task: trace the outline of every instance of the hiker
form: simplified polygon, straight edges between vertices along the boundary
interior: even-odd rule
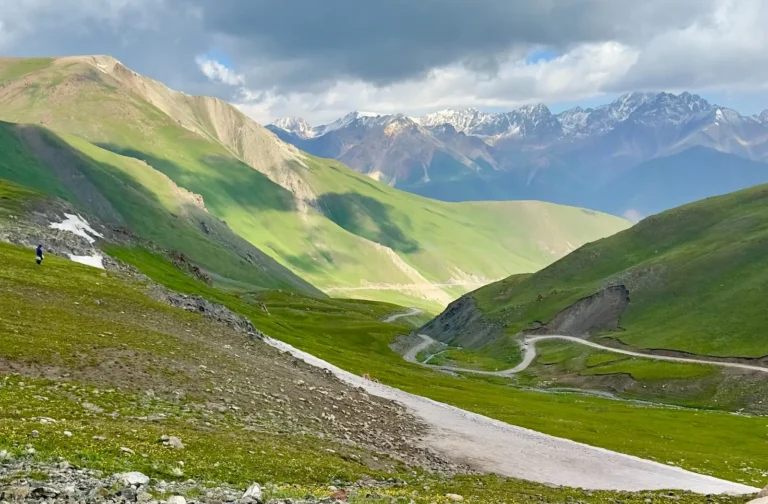
[[[42,245],[38,245],[36,251],[36,262],[39,266],[41,264],[44,258],[43,254]]]

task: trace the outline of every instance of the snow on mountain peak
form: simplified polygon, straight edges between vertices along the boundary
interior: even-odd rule
[[[307,139],[315,136],[312,126],[306,121],[299,117],[287,117],[278,119],[272,123],[272,125],[283,130],[293,133],[302,138]]]

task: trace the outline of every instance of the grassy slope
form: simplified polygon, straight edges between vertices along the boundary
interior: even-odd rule
[[[727,413],[651,406],[569,394],[550,394],[515,389],[506,380],[471,376],[454,378],[407,363],[387,346],[396,335],[408,330],[407,326],[379,323],[381,317],[400,309],[394,306],[373,302],[311,299],[283,293],[263,293],[251,295],[256,305],[249,304],[248,298],[236,298],[186,277],[168,263],[142,250],[130,249],[113,249],[111,254],[136,265],[153,278],[181,291],[203,295],[224,304],[250,317],[255,325],[267,333],[358,374],[367,373],[387,384],[514,424],[593,445],[664,462],[673,462],[689,469],[760,486],[766,482],[761,473],[768,472],[768,464],[762,454],[767,447],[768,428],[763,418],[731,415]],[[268,307],[268,315],[259,308],[262,302]],[[621,426],[621,436],[615,435],[617,425]]]
[[[302,162],[281,157],[274,136],[228,109],[230,116],[256,132],[247,140],[264,148],[264,159],[231,141],[224,143],[272,178],[291,177],[312,192],[308,199],[318,202],[313,209],[233,155],[219,140],[224,136],[214,116],[204,113],[204,105],[224,105],[168,91],[173,110],[181,110],[176,121],[116,79],[83,62],[55,62],[22,77],[17,62],[0,61],[0,80],[14,78],[13,84],[26,83],[0,92],[0,119],[16,122],[43,123],[57,131],[74,134],[88,142],[128,156],[140,158],[184,188],[203,196],[209,212],[228,223],[231,229],[319,287],[360,287],[362,280],[376,284],[413,284],[448,281],[469,274],[480,276],[479,283],[513,273],[537,270],[573,247],[627,227],[622,219],[565,207],[532,202],[445,204],[406,194],[377,183],[335,162],[308,157]],[[467,285],[430,294],[384,290],[338,292],[342,295],[364,295],[423,307],[433,311],[467,289]],[[191,117],[197,122],[197,134],[181,126]],[[398,257],[377,244],[391,248]]]
[[[227,235],[222,225],[191,204],[165,176],[143,163],[99,148],[78,137],[66,135],[60,137],[41,128],[30,126],[23,129],[13,124],[0,122],[0,179],[7,179],[65,199],[85,208],[88,213],[117,224],[126,224],[142,238],[151,240],[166,248],[182,251],[199,264],[220,274],[237,278],[263,288],[301,289],[308,293],[320,293],[268,257],[263,255],[260,268],[246,262],[242,256],[248,251],[258,258],[259,252],[240,243],[241,254],[237,255],[238,241],[235,236],[225,236],[223,240],[214,239],[202,232],[200,222],[206,222],[211,229],[219,228]],[[35,148],[40,149],[41,144],[55,157],[60,168],[55,168],[36,157]],[[94,193],[107,203],[102,204],[92,203]],[[30,138],[34,138],[36,147],[30,147]],[[98,188],[91,192],[86,188]]]
[[[413,472],[385,458],[373,462],[363,450],[307,436],[281,433],[267,422],[259,429],[244,429],[238,413],[212,414],[197,407],[206,401],[204,387],[242,388],[242,376],[251,376],[247,383],[260,386],[263,379],[240,368],[251,343],[217,333],[206,335],[212,328],[199,316],[168,308],[145,297],[141,286],[105,272],[49,256],[43,269],[35,266],[26,250],[0,243],[0,368],[0,448],[20,457],[30,444],[36,451],[34,459],[54,461],[61,457],[76,465],[110,473],[137,470],[158,479],[207,481],[213,484],[230,483],[244,490],[253,481],[278,483],[268,490],[268,497],[329,496],[329,483],[352,482],[360,478],[397,479],[404,483],[380,490],[382,499],[359,499],[350,502],[382,503],[398,497],[420,504],[445,501],[445,493],[457,493],[476,503],[524,502],[553,503],[573,500],[594,503],[641,503],[658,493],[587,492],[545,486],[490,476],[464,476],[446,479]],[[305,330],[309,319],[320,321],[319,332],[338,325],[349,329],[344,335],[392,332],[393,328],[373,319],[395,307],[373,303],[306,299],[274,293],[266,299],[277,324],[283,324],[291,302],[313,306],[307,320],[297,324]],[[172,285],[211,294],[216,291],[190,280],[157,257],[138,251],[122,250]],[[186,447],[180,452],[163,448],[157,440],[168,433],[181,437]],[[1,190],[3,207],[27,194]],[[679,503],[696,503],[700,497],[681,494]],[[153,397],[142,392],[162,382],[161,387]],[[131,446],[137,455],[122,454],[122,446]],[[164,415],[164,419],[148,422],[141,417]],[[205,377],[198,376],[203,361],[209,374]],[[39,417],[54,418],[56,423],[41,424]],[[188,391],[171,400],[173,390]],[[243,301],[242,308],[261,311]],[[28,434],[34,429],[40,433],[34,440]],[[217,294],[236,303],[230,294]],[[237,356],[223,350],[232,346]],[[112,364],[98,368],[106,358]],[[201,339],[188,336],[200,332]]]
[[[559,311],[580,298],[593,293],[607,282],[625,283],[630,290],[631,303],[621,319],[622,332],[609,335],[636,348],[665,348],[703,355],[753,357],[768,355],[768,342],[761,336],[768,321],[768,311],[757,309],[768,294],[768,258],[766,245],[768,237],[768,186],[763,185],[684,206],[649,218],[630,229],[614,236],[587,245],[547,268],[510,287],[498,283],[473,293],[481,309],[490,317],[499,318],[509,323],[508,333],[514,333],[536,320],[549,320]]]

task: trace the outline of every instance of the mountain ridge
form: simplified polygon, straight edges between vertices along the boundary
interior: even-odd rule
[[[54,154],[66,154],[77,180],[88,180],[115,211],[98,217],[125,221],[135,233],[168,249],[176,247],[219,282],[245,289],[265,286],[242,281],[247,277],[260,277],[251,264],[223,251],[202,254],[202,245],[221,232],[255,247],[305,283],[343,295],[387,300],[435,311],[462,292],[512,272],[536,270],[581,244],[627,227],[627,221],[544,203],[491,205],[479,203],[453,205],[408,194],[370,180],[338,162],[315,157],[282,140],[231,105],[214,98],[189,96],[135,73],[110,56],[89,56],[36,60],[0,60],[0,119],[9,124],[8,153],[20,142],[14,125],[29,124],[52,134]],[[74,203],[98,213],[99,209],[86,193],[72,194],[55,169],[59,155],[43,156],[40,144],[29,144],[29,157],[41,157],[35,177],[30,176],[28,162],[8,163],[0,176],[45,192],[56,191]],[[376,130],[382,142],[402,138],[402,130],[424,132],[408,118],[398,117]],[[199,196],[207,211],[182,212],[169,184]],[[426,160],[442,145],[441,140],[432,139],[421,145]],[[499,228],[508,236],[498,240]]]
[[[481,199],[536,199],[591,208],[620,215],[629,210],[629,206],[617,206],[602,198],[603,188],[645,162],[677,154],[691,147],[704,147],[740,158],[766,164],[765,176],[760,182],[768,181],[768,111],[752,116],[745,116],[732,109],[712,104],[697,94],[636,92],[623,95],[609,103],[592,108],[576,107],[554,114],[543,104],[527,105],[508,112],[490,113],[471,108],[461,110],[447,109],[415,118],[407,118],[401,114],[377,115],[352,113],[328,125],[311,128],[304,120],[302,138],[288,130],[296,129],[286,122],[266,126],[283,139],[317,155],[339,159],[359,171],[401,189],[445,201],[469,201]],[[396,120],[410,122],[412,129],[401,129],[398,141],[386,142],[373,132],[383,125]],[[644,211],[655,213],[689,201],[668,201]],[[705,172],[720,162],[715,157],[703,160]],[[716,189],[715,182],[691,180],[691,184],[704,184],[710,191]],[[431,145],[428,156],[417,146]]]

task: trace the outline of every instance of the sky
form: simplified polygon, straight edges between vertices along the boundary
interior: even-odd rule
[[[446,108],[473,107],[490,111],[509,110],[529,103],[545,103],[557,112],[576,105],[595,106],[630,91],[689,91],[749,115],[768,108],[768,13],[768,0],[175,0],[0,0],[0,56],[112,55],[132,69],[188,93],[218,96],[231,102],[263,124],[283,116],[299,116],[316,125],[334,120],[353,110],[418,115]]]

